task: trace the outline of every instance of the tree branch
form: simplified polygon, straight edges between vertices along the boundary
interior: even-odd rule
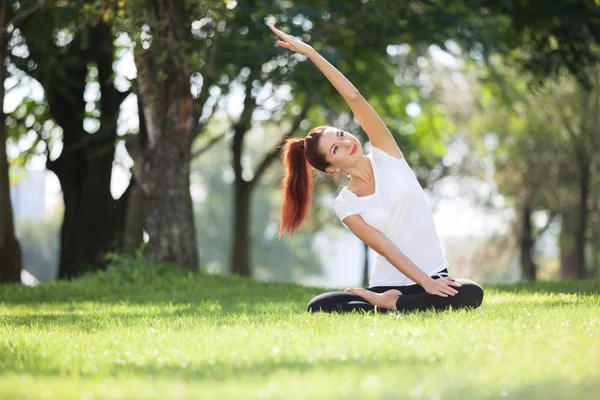
[[[217,143],[227,135],[223,132],[222,134],[217,136],[210,139],[208,143],[199,149],[192,153],[191,158],[193,160],[198,157],[202,154],[204,153]]]
[[[3,26],[0,27],[0,32],[3,36],[7,31],[8,27],[11,25],[16,28],[18,25],[31,15],[42,7],[43,3],[44,2],[40,2],[26,10],[22,11],[17,14]]]

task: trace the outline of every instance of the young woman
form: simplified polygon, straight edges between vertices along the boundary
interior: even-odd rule
[[[350,133],[328,126],[313,128],[304,139],[290,138],[283,148],[286,173],[283,182],[284,200],[282,208],[282,221],[279,237],[286,231],[291,234],[299,227],[307,213],[310,201],[311,179],[311,167],[327,173],[343,173],[351,177],[349,185],[343,188],[334,202],[334,209],[343,224],[378,254],[368,289],[360,288],[349,288],[344,292],[324,293],[310,300],[308,311],[331,311],[374,310],[376,306],[382,311],[394,310],[406,311],[471,307],[476,308],[482,303],[483,289],[474,282],[466,279],[454,279],[448,276],[448,264],[442,251],[430,208],[422,189],[388,129],[376,112],[353,85],[333,66],[308,44],[271,26],[271,30],[282,39],[276,43],[282,47],[307,56],[323,73],[346,101],[369,138],[372,150],[365,156],[360,142]]]

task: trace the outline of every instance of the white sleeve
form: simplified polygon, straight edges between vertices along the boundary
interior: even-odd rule
[[[373,153],[373,157],[377,159],[385,159],[392,160],[396,162],[400,162],[405,161],[403,156],[401,159],[399,159],[380,149],[376,147],[372,146],[371,147],[371,152]]]
[[[360,213],[354,209],[351,204],[337,197],[334,202],[334,209],[336,214],[344,226],[349,229],[347,225],[342,221],[347,217],[356,214]]]

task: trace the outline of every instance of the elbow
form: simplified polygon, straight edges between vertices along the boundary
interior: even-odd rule
[[[361,95],[358,89],[354,89],[347,94],[346,98],[350,101],[355,101],[361,98]]]

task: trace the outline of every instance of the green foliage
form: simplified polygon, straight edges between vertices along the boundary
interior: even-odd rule
[[[600,5],[587,1],[554,1],[550,2],[542,0],[518,0],[501,2],[490,0],[482,0],[480,6],[488,8],[492,14],[498,13],[506,16],[511,21],[505,36],[512,39],[507,45],[515,44],[524,51],[516,55],[518,60],[524,63],[525,69],[532,72],[536,75],[545,77],[559,73],[565,68],[572,74],[578,77],[583,81],[589,82],[584,75],[585,68],[593,65],[599,61],[598,56],[597,45],[600,41]]]
[[[486,397],[525,399],[595,399],[600,375],[595,366],[600,354],[598,313],[600,281],[540,283],[487,287],[483,307],[474,311],[408,314],[306,314],[305,305],[320,289],[281,284],[267,284],[237,277],[183,273],[171,280],[108,282],[96,274],[80,280],[47,284],[32,288],[15,285],[0,286],[0,398],[58,399],[103,398],[258,398],[395,398],[406,394],[415,399],[478,399]]]
[[[496,72],[502,74],[502,80],[487,83],[478,87],[477,91],[480,96],[481,111],[471,119],[471,131],[480,137],[480,147],[487,155],[492,156],[496,170],[495,177],[501,193],[519,204],[526,198],[539,210],[546,210],[552,213],[567,213],[578,207],[580,174],[579,162],[590,163],[592,176],[590,183],[592,193],[597,192],[597,166],[600,161],[600,143],[596,130],[600,110],[598,100],[599,81],[598,67],[585,70],[589,81],[595,85],[588,89],[566,72],[554,79],[548,79],[533,91],[528,83],[534,77],[520,74],[502,63],[495,65]]]
[[[49,156],[52,150],[60,139],[60,129],[52,119],[46,102],[39,102],[26,96],[21,103],[6,117],[7,137],[7,144],[17,146],[21,150],[18,156],[11,160],[11,165],[22,167],[34,156],[42,154]]]
[[[85,274],[82,279],[95,280],[108,284],[116,285],[127,283],[150,284],[157,281],[164,281],[168,282],[181,276],[185,273],[175,265],[167,263],[154,264],[148,261],[144,255],[144,250],[145,246],[141,246],[135,252],[133,256],[123,255],[115,253],[108,253],[105,258],[110,262],[106,269],[92,272]]]
[[[431,167],[445,151],[443,144],[455,129],[442,109],[435,106],[435,101],[420,90],[417,57],[424,55],[430,43],[449,51],[451,38],[467,53],[480,62],[497,53],[504,57],[517,59],[538,75],[556,72],[558,64],[579,70],[593,59],[593,47],[598,41],[598,8],[590,2],[559,1],[549,5],[541,1],[519,1],[495,2],[484,0],[469,3],[438,0],[417,3],[382,1],[341,2],[328,0],[255,2],[190,1],[170,2],[192,27],[191,35],[178,43],[178,50],[189,57],[193,85],[198,90],[201,80],[206,90],[210,84],[224,95],[251,78],[249,95],[255,96],[270,84],[280,87],[289,86],[293,94],[310,93],[318,104],[307,115],[312,124],[333,123],[347,108],[330,84],[312,66],[302,65],[302,59],[273,46],[274,39],[265,24],[275,22],[283,29],[308,41],[353,81],[383,116],[413,166]],[[20,34],[16,29],[11,40],[11,59],[17,67],[37,78],[54,99],[81,98],[68,89],[77,84],[83,93],[83,80],[77,83],[70,75],[83,65],[87,71],[87,61],[82,64],[82,54],[93,42],[92,27],[102,23],[110,25],[114,32],[127,32],[134,41],[138,51],[154,43],[165,44],[169,39],[159,37],[160,27],[148,25],[146,1],[138,0],[111,0],[95,1],[71,0],[49,3],[31,18]],[[49,149],[45,115],[35,116],[34,104],[26,102],[19,108],[28,110],[16,127],[14,117],[9,125],[15,141],[32,132],[38,134],[28,152]],[[294,117],[291,111],[301,96],[281,100],[275,105],[256,104],[269,121],[289,121]],[[263,254],[270,244],[261,239],[270,227],[262,209],[254,219],[263,222],[252,235],[258,253]],[[408,45],[409,51],[398,57],[390,56],[388,45]],[[405,110],[408,103],[420,104],[422,112],[418,117],[408,117]],[[17,55],[24,36],[28,39],[29,56]],[[198,221],[203,226],[229,226],[224,219],[217,221]],[[207,252],[217,249],[226,254],[221,235],[217,246],[209,245]],[[214,207],[226,204],[230,194],[217,197]],[[71,117],[76,107],[66,107],[54,105]],[[170,59],[163,50],[156,57],[159,64]],[[279,278],[290,277],[290,271],[277,269]],[[57,46],[60,33],[71,42]],[[515,129],[525,129],[516,118],[511,118]],[[310,256],[296,261],[302,264],[313,264]],[[19,7],[32,5],[34,1],[21,1]],[[402,73],[412,79],[395,81]],[[266,194],[261,205],[274,197]],[[15,160],[23,164],[27,157],[21,156]],[[298,248],[305,248],[309,243],[302,241]],[[270,190],[260,187],[261,196]],[[528,149],[519,142],[515,148]],[[35,123],[26,122],[34,114]],[[353,132],[361,134],[356,125]],[[218,102],[220,95],[211,99]]]

